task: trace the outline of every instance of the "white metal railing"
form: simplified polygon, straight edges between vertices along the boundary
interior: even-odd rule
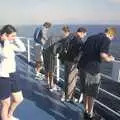
[[[57,55],[57,68],[56,66],[57,70],[57,81],[61,80],[59,79],[60,77],[60,62],[58,58],[58,53]]]
[[[112,76],[112,77],[109,76],[101,73],[101,75],[105,77],[106,78],[111,79],[109,80],[114,80],[118,82],[120,82],[120,61],[115,60],[113,63]],[[21,39],[26,39],[27,41],[26,45],[27,43],[26,47],[27,45],[27,56],[28,64],[31,60],[31,53],[30,55],[31,51],[31,48],[33,48],[33,46],[31,46],[31,40],[33,40],[33,38],[32,38],[18,37]],[[62,68],[60,68],[60,63],[58,58],[58,54],[56,58],[58,59],[56,59],[57,63],[56,67],[57,69],[57,73],[56,71],[57,77],[56,75],[58,82],[60,78],[60,71],[64,71],[64,69]]]
[[[114,80],[118,82],[120,82],[120,61],[116,60],[113,62],[112,75],[112,77],[109,76],[101,73],[101,75],[109,79]],[[28,40],[27,41],[27,49],[28,47],[27,52],[27,59],[29,63],[31,60],[31,53],[30,55],[31,49],[33,46],[31,46],[31,40],[33,40],[33,38],[30,38],[20,37],[19,38]],[[57,54],[57,68],[56,66],[57,70],[57,80],[59,80],[59,76],[60,74],[59,71],[63,68],[60,68],[59,63],[60,65],[59,61],[58,56]]]
[[[119,117],[120,117],[120,113],[117,112],[113,110],[99,101],[97,100],[94,101],[100,105],[113,113]]]
[[[99,88],[99,90],[111,96],[120,101],[120,97],[117,96],[101,88]]]
[[[113,63],[112,76],[112,77],[109,76],[101,73],[101,77],[102,76],[108,79],[118,81],[116,82],[120,82],[120,61],[116,61],[116,59]],[[60,62],[58,58],[58,54],[57,56],[56,63],[56,67],[57,71],[56,69],[56,75],[55,75],[57,79],[57,81],[63,81],[65,80],[60,77],[60,71],[64,71],[64,69],[60,67]],[[31,46],[31,40],[34,38],[27,38],[27,53],[27,58],[28,62],[31,62],[31,53],[30,55],[31,49],[33,46]],[[103,107],[109,110],[116,115],[120,117],[120,113],[118,113],[111,109],[110,108],[99,101],[97,100],[94,101]],[[120,97],[117,96],[101,88],[99,88],[99,90],[107,94],[108,95],[112,96],[113,97],[118,100],[120,100]],[[22,37],[19,38],[23,38],[26,39],[26,38]]]
[[[101,72],[101,76],[102,76],[108,79],[113,80],[111,76],[106,75],[102,73]]]
[[[120,82],[120,61],[115,60],[113,63],[112,74],[112,79],[118,81],[116,82]]]

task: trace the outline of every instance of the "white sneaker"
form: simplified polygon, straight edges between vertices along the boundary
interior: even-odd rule
[[[61,102],[65,102],[65,94],[63,94],[61,100]]]
[[[61,99],[61,102],[65,102],[65,98],[63,96]]]
[[[52,92],[54,91],[53,88],[48,89]]]
[[[36,77],[39,77],[40,75],[40,73],[38,72],[36,72]]]
[[[36,75],[35,79],[42,80],[46,77],[44,75],[40,73],[36,73]]]
[[[74,98],[74,102],[77,103],[78,101],[78,99],[76,98]]]
[[[12,115],[11,120],[20,120],[20,119],[13,116]]]
[[[57,91],[58,90],[56,84],[53,88],[54,91]]]
[[[52,88],[48,90],[52,91],[50,92],[57,91],[57,87],[56,85]]]

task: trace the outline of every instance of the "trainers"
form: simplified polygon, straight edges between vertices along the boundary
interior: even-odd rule
[[[48,90],[52,91],[50,92],[57,91],[57,87],[56,85],[52,88]]]
[[[61,102],[64,102],[66,100],[64,94],[61,99]]]
[[[65,99],[65,97],[62,97],[61,100],[61,102],[69,102],[73,103],[74,102],[70,99]]]
[[[69,99],[64,100],[67,102],[74,103],[73,100],[68,98]]]
[[[35,79],[42,80],[43,80],[45,76],[44,75],[40,73],[36,73]]]
[[[36,72],[36,77],[39,77],[40,75],[40,73],[38,72]]]
[[[78,99],[76,98],[74,98],[74,102],[77,103],[78,103]]]

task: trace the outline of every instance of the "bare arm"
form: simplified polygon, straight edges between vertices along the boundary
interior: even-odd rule
[[[111,62],[115,60],[113,56],[106,53],[100,53],[100,58],[101,56],[102,61],[109,62]]]

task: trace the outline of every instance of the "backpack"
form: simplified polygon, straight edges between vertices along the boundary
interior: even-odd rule
[[[82,51],[82,44],[83,46],[82,42],[78,43],[80,44],[76,43],[75,39],[77,38],[73,35],[75,34],[72,34],[70,35],[66,38],[65,37],[64,43],[63,41],[60,48],[59,46],[59,58],[61,62],[62,63],[66,62],[65,61],[77,63],[81,57]],[[78,47],[77,51],[76,53],[76,48],[77,46],[75,45],[79,45],[79,49]]]
[[[68,37],[64,39],[64,42],[61,42],[59,49],[59,53],[58,51],[60,61],[62,62],[60,63],[64,63],[66,61],[73,62],[74,61],[73,58],[74,60],[72,53],[70,52],[72,47],[71,40],[73,37]]]
[[[42,30],[41,28],[36,28],[34,34],[34,41],[37,43],[42,44],[41,40],[43,35]]]

